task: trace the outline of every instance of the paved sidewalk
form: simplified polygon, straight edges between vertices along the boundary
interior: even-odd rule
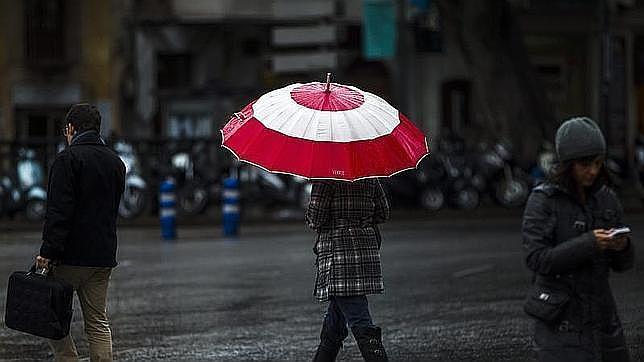
[[[120,233],[120,264],[114,272],[108,300],[114,335],[115,358],[126,361],[156,360],[203,361],[306,361],[312,358],[325,305],[314,302],[312,295],[314,271],[312,248],[315,235],[300,222],[246,225],[239,238],[223,238],[218,227],[185,227],[179,229],[180,239],[175,242],[161,242],[156,228],[121,228]],[[396,215],[393,222],[384,225],[382,254],[386,293],[370,298],[374,320],[384,329],[384,342],[393,361],[532,361],[531,343],[532,322],[521,310],[530,275],[523,265],[519,217],[403,219]],[[638,287],[644,279],[644,247],[639,248],[635,269],[626,273],[612,275],[612,284],[634,361],[644,360],[644,289]],[[39,232],[0,233],[0,310],[4,309],[7,277],[11,271],[24,269],[37,250]],[[43,340],[0,327],[0,360],[40,361],[48,358],[48,348]],[[82,356],[87,356],[87,346],[77,303],[72,329]],[[339,361],[360,361],[359,351],[350,337]],[[630,216],[626,220],[635,230],[644,229],[644,215]]]

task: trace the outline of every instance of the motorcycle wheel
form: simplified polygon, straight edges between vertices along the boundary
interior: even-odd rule
[[[208,192],[205,187],[206,186],[196,183],[189,183],[181,188],[178,193],[178,208],[181,214],[186,215],[197,215],[201,213],[205,210],[208,200]]]
[[[25,214],[26,218],[30,221],[40,221],[44,219],[46,210],[45,205],[45,201],[36,199],[37,200],[29,200],[25,207]]]
[[[431,212],[437,211],[443,208],[445,203],[445,198],[444,194],[440,189],[436,188],[427,188],[422,192],[421,197],[421,204],[422,208],[428,211],[433,211]]]
[[[502,179],[495,187],[495,198],[500,205],[509,208],[521,207],[525,204],[529,195],[529,189],[527,181],[516,177],[511,181],[507,181],[506,179]]]
[[[477,208],[480,202],[480,196],[479,192],[475,189],[471,187],[467,187],[458,191],[454,196],[453,201],[454,206],[459,209],[467,210],[471,210]]]
[[[124,192],[119,205],[118,213],[122,218],[127,219],[132,219],[137,217],[144,211],[146,203],[146,198],[144,190],[145,189],[135,188],[132,187]]]

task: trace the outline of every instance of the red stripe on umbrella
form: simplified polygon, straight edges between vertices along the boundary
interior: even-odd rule
[[[328,92],[324,85],[319,83],[301,85],[291,91],[291,98],[297,103],[311,109],[326,111],[344,111],[354,109],[360,107],[364,102],[364,96],[359,92],[345,86],[331,84]]]

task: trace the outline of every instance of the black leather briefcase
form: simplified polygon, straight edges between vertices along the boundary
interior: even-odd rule
[[[5,317],[5,323],[9,328],[34,335],[51,339],[62,339],[69,333],[72,311],[73,289],[71,285],[54,277],[36,273],[33,268],[28,272],[15,272],[11,274],[8,284]]]

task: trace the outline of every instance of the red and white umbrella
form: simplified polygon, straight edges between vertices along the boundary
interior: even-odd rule
[[[290,174],[312,179],[331,179],[351,181],[372,177],[385,177],[417,166],[421,159],[429,153],[425,135],[401,113],[378,96],[351,86],[332,83],[313,82],[305,84],[293,84],[267,93],[248,105],[232,117],[222,130],[222,146],[230,150],[239,160],[256,165],[269,171]]]

